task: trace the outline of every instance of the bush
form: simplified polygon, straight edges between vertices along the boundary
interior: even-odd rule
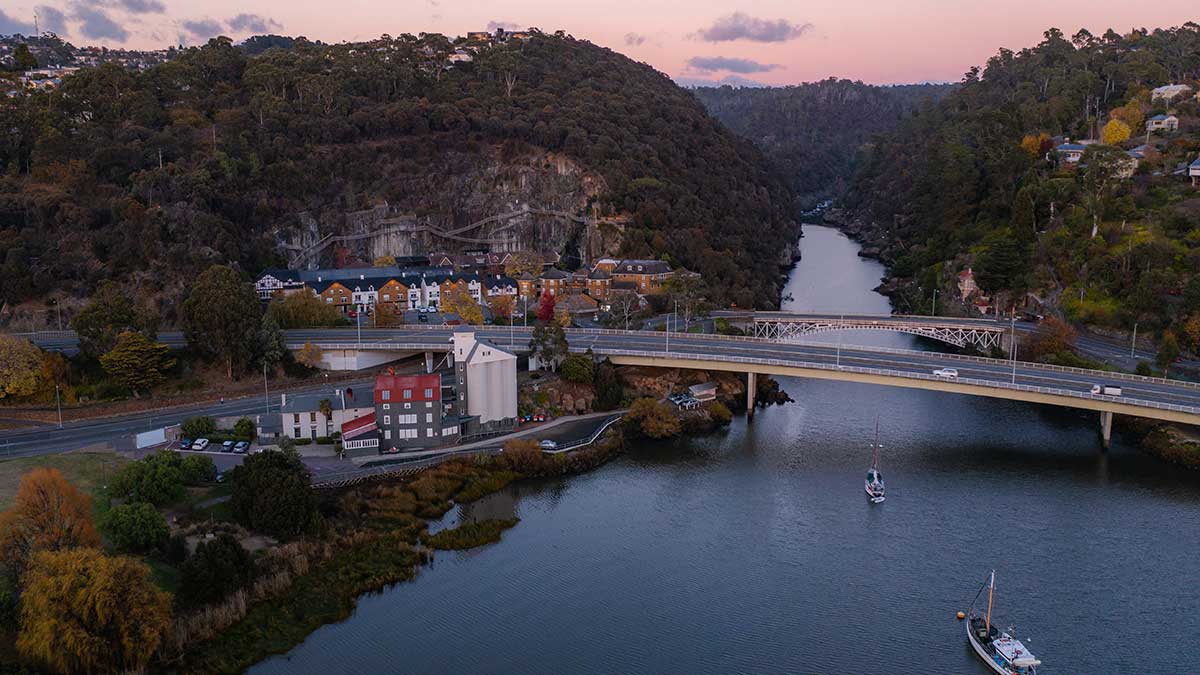
[[[316,497],[311,488],[307,470],[296,454],[279,451],[267,451],[246,457],[244,463],[230,472],[233,488],[230,506],[234,519],[250,529],[281,538],[288,538],[319,529],[320,521]]]
[[[707,408],[711,419],[719,425],[729,425],[732,420],[732,413],[728,407],[719,401],[712,401]]]
[[[140,502],[123,504],[114,507],[103,517],[102,528],[110,540],[122,551],[143,553],[161,546],[169,537],[169,528],[164,518],[151,504]]]
[[[292,439],[292,446],[304,446],[312,444],[313,440],[310,438],[301,438],[297,439]],[[280,444],[281,450],[283,449],[282,443]]]
[[[167,562],[178,565],[184,562],[188,556],[188,547],[186,537],[180,533],[171,536],[165,545],[163,553]]]
[[[315,441],[316,444],[321,445],[328,445],[333,443],[333,439],[329,436],[319,436]]]
[[[236,422],[233,429],[233,434],[235,438],[247,441],[252,441],[256,435],[256,428],[253,420],[243,417]]]
[[[571,354],[565,358],[559,368],[560,375],[567,381],[579,384],[592,384],[594,377],[595,365],[594,361],[590,356],[581,354]]]
[[[126,465],[116,474],[112,482],[112,494],[129,502],[145,502],[158,506],[178,501],[184,496],[182,462],[180,454],[172,451],[160,450],[154,454]]]
[[[445,550],[463,550],[499,541],[503,531],[516,525],[519,521],[515,519],[491,519],[473,523],[467,523],[452,529],[443,530],[427,538],[426,543],[433,548]]]
[[[213,434],[217,431],[216,423],[211,417],[202,416],[185,419],[181,425],[181,432],[184,437],[195,439]]]
[[[1149,362],[1142,360],[1137,363],[1135,373],[1138,375],[1150,377],[1154,375],[1153,368]]]
[[[678,435],[681,431],[681,424],[674,412],[667,404],[661,403],[651,398],[641,398],[634,402],[624,419],[626,423],[635,427],[645,436],[655,439],[661,439]]]
[[[594,384],[595,396],[592,406],[597,410],[612,410],[619,407],[624,397],[624,391],[615,367],[608,358],[596,365],[595,370]]]
[[[215,480],[217,471],[212,458],[204,455],[188,455],[181,461],[181,475],[183,482],[187,485],[198,485]]]
[[[192,608],[216,602],[235,591],[248,585],[253,579],[253,562],[249,554],[235,537],[223,532],[213,539],[200,542],[195,551],[180,567],[179,586],[176,598],[181,607]]]

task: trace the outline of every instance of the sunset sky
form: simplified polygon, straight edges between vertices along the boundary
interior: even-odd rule
[[[31,33],[35,10],[43,30],[54,30],[73,43],[144,48],[198,44],[217,34],[239,39],[265,31],[333,42],[360,40],[387,34],[438,32],[453,36],[498,25],[521,28],[535,26],[549,32],[560,29],[644,61],[682,82],[715,81],[787,84],[838,76],[879,84],[958,80],[970,66],[981,64],[1000,47],[1018,49],[1037,43],[1046,27],[1055,26],[1070,35],[1082,26],[1098,34],[1111,27],[1123,33],[1134,27],[1172,27],[1200,17],[1189,0],[1164,0],[1146,5],[1121,0],[860,0],[856,2],[807,2],[792,0],[692,0],[686,3],[609,0],[602,2],[563,2],[559,0],[345,0],[337,3],[326,0],[7,0],[0,8],[0,33]]]

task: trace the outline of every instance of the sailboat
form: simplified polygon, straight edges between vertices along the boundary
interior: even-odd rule
[[[872,457],[872,463],[867,473],[864,485],[865,491],[871,503],[876,504],[881,503],[885,501],[885,488],[883,478],[878,468],[880,444],[879,443],[879,422],[877,417],[875,432],[875,439],[872,445],[873,452]]]
[[[966,626],[968,641],[979,657],[996,673],[1003,675],[1036,675],[1036,666],[1042,664],[1022,643],[1007,632],[1000,631],[991,623],[992,605],[995,584],[995,570],[980,589],[968,612]],[[979,616],[976,606],[985,588],[988,592],[988,601],[985,615]],[[959,619],[964,616],[960,612]]]

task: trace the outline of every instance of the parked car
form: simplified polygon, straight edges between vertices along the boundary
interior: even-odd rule
[[[423,323],[427,323],[428,321],[428,317],[426,314],[422,313],[418,315],[418,321]]]
[[[1109,396],[1122,396],[1122,389],[1120,386],[1093,384],[1091,388],[1091,392],[1093,395],[1097,395],[1101,394]]]
[[[250,445],[250,443],[246,441],[238,441],[233,448],[233,452],[239,454],[246,454]]]
[[[958,379],[958,371],[953,368],[941,368],[933,371],[933,375],[940,378],[949,379]]]
[[[351,318],[357,318],[358,316],[358,312],[356,311],[349,311],[348,313],[348,317]]]
[[[200,438],[195,441],[191,446],[193,450],[205,450],[209,446],[210,442],[207,438]]]
[[[179,448],[182,450],[187,450],[191,448],[194,440],[187,438],[182,438],[179,442]]]
[[[231,440],[227,440],[222,443],[221,451],[227,453],[232,452],[235,444],[235,442]]]
[[[546,418],[544,414],[535,414],[533,417],[533,421],[536,422],[545,422]]]
[[[558,446],[556,441],[548,439],[544,439],[539,443],[539,447],[544,450],[555,450]]]

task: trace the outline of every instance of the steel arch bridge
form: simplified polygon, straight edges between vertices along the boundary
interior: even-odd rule
[[[754,317],[752,334],[756,337],[784,341],[819,333],[847,330],[866,330],[904,333],[928,338],[963,348],[971,346],[984,353],[994,348],[1008,352],[1008,330],[998,325],[975,325],[951,321],[907,320],[903,317],[847,317],[788,317],[770,318]]]

